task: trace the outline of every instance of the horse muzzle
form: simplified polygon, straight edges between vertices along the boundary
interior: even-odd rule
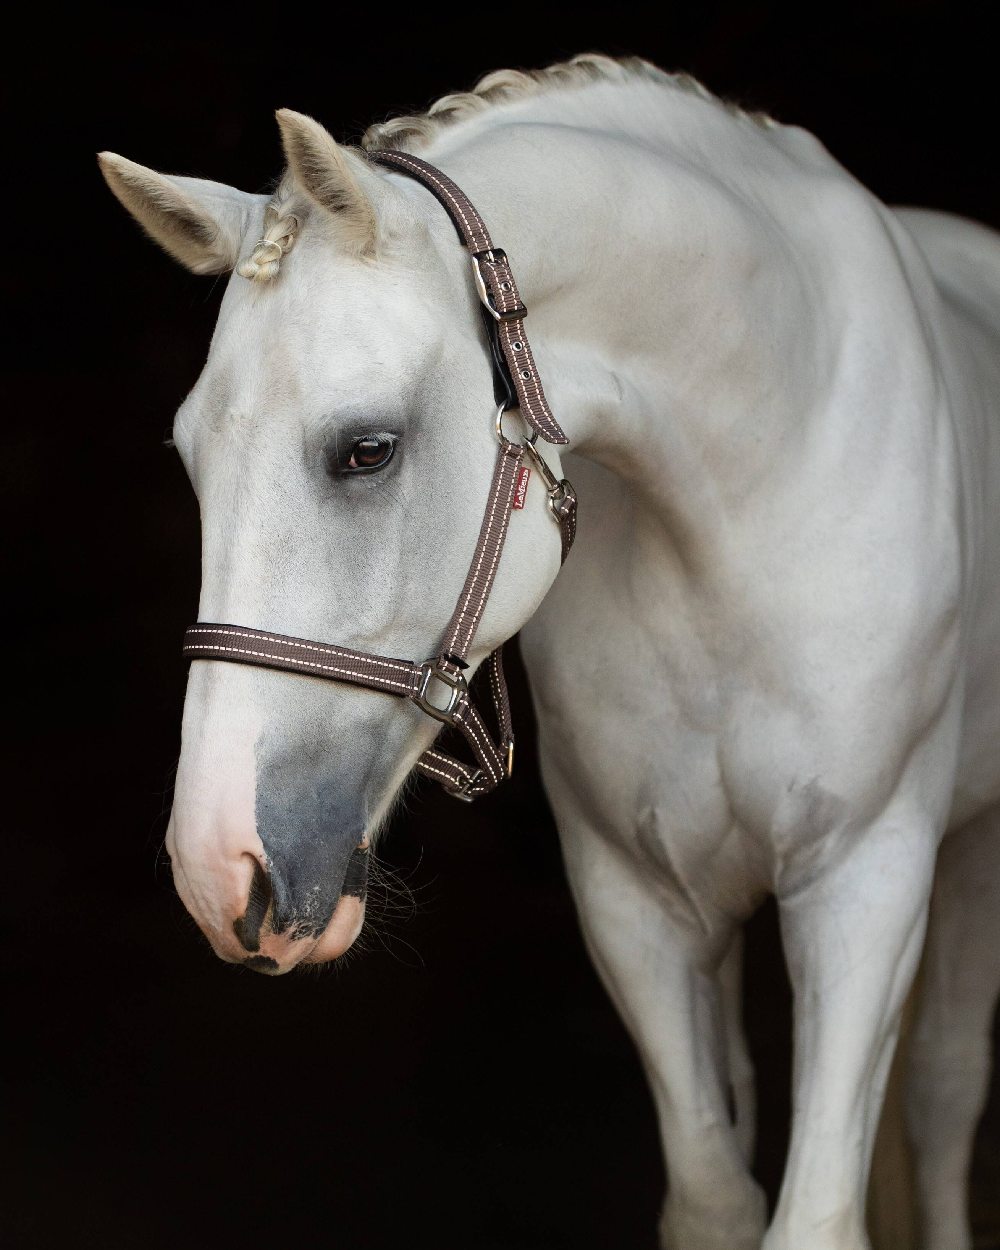
[[[271,975],[282,974],[301,964],[314,964],[335,960],[351,946],[363,926],[367,888],[369,845],[366,837],[352,849],[340,880],[317,882],[303,888],[301,875],[286,863],[267,861],[262,852],[244,852],[236,863],[199,863],[179,850],[172,826],[167,839],[177,891],[220,959]]]
[[[299,963],[329,961],[344,953],[358,935],[364,918],[369,848],[363,782],[343,763],[338,778],[331,776],[324,750],[299,744],[258,743],[252,766],[250,744],[217,761],[194,754],[181,771],[167,838],[175,882],[181,899],[221,959],[272,974],[287,971]]]
[[[268,974],[281,974],[302,963],[312,964],[334,960],[346,951],[357,937],[364,920],[369,848],[365,839],[351,853],[339,895],[329,916],[321,902],[319,912],[309,910],[309,897],[297,899],[290,893],[288,878],[277,865],[269,872],[255,860],[245,910],[232,921],[232,931],[240,946],[239,957],[244,966]],[[323,891],[315,890],[313,894],[322,898]]]

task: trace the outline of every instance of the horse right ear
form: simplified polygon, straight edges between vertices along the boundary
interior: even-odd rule
[[[289,109],[279,109],[276,114],[288,167],[297,182],[311,200],[325,211],[328,220],[335,225],[342,243],[357,255],[373,255],[376,249],[378,225],[374,203],[376,195],[384,201],[390,194],[388,185],[355,153],[337,143],[321,124],[310,117]]]
[[[226,185],[195,178],[163,175],[110,152],[98,154],[100,168],[112,192],[149,235],[173,257],[190,270],[199,274],[214,274],[231,271],[238,261],[243,238],[268,201],[267,197],[248,194]]]

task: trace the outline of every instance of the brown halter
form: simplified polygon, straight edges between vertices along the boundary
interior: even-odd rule
[[[464,672],[471,646],[494,582],[526,458],[538,470],[548,493],[548,506],[560,529],[562,557],[565,561],[576,532],[576,496],[568,481],[556,479],[535,446],[538,436],[556,445],[569,442],[548,407],[524,329],[526,315],[504,250],[494,247],[482,218],[464,193],[439,170],[414,156],[396,151],[371,152],[369,159],[420,181],[443,204],[472,258],[473,273],[491,349],[497,403],[496,424],[499,449],[483,522],[464,586],[435,658],[418,663],[228,624],[197,623],[186,631],[183,651],[188,658],[231,661],[343,681],[410,699],[429,716],[461,730],[478,762],[473,767],[432,748],[422,754],[415,768],[440,782],[450,794],[469,801],[495,788],[512,770],[514,741],[501,647],[490,655],[487,666],[499,733],[495,740],[471,700]],[[502,431],[503,412],[516,407],[534,433],[522,443],[511,442]]]

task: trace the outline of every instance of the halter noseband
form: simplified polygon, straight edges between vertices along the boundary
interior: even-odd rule
[[[436,720],[460,729],[478,762],[473,767],[431,747],[421,755],[415,768],[438,781],[453,796],[469,801],[495,788],[512,771],[514,743],[508,693],[502,666],[502,645],[489,656],[487,667],[499,734],[494,739],[472,701],[463,669],[496,576],[511,513],[524,489],[525,456],[538,471],[547,491],[549,510],[560,528],[562,561],[568,555],[576,530],[576,495],[567,480],[555,478],[536,446],[538,437],[557,445],[569,442],[548,406],[523,326],[527,310],[520,299],[505,251],[494,246],[481,216],[463,192],[441,171],[412,155],[396,151],[370,152],[370,160],[420,181],[446,209],[472,259],[474,277],[490,345],[497,403],[496,426],[499,449],[486,509],[469,572],[436,656],[420,664],[236,625],[199,622],[186,631],[183,653],[190,658],[230,661],[346,682],[407,698]],[[516,407],[533,432],[521,444],[508,440],[502,429],[503,412]]]

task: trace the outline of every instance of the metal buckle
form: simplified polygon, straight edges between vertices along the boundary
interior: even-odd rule
[[[568,480],[562,479],[555,487],[548,492],[548,507],[555,520],[560,523],[573,512],[577,503],[577,495]]]
[[[442,668],[439,659],[425,661],[420,667],[421,679],[417,692],[412,696],[413,700],[423,711],[434,719],[447,724],[453,724],[455,720],[455,710],[461,700],[468,692],[467,681],[462,673],[453,674]],[[448,705],[442,709],[428,700],[428,689],[432,680],[437,680],[450,689]]]
[[[480,263],[484,259],[503,263],[507,261],[506,253],[501,248],[495,248],[472,255],[473,276],[480,301],[492,317],[499,322],[505,322],[521,320],[527,316],[528,311],[522,304],[505,312],[499,311],[492,302]]]
[[[456,788],[449,791],[452,797],[464,802],[473,802],[477,796],[470,792],[473,786],[482,778],[483,774],[482,770],[477,768],[459,784]]]
[[[472,802],[477,796],[470,792],[485,774],[482,769],[476,768],[472,773],[459,783],[457,787],[450,791],[453,797],[465,802]],[[514,738],[507,738],[504,744],[506,778],[512,777],[514,760]]]

